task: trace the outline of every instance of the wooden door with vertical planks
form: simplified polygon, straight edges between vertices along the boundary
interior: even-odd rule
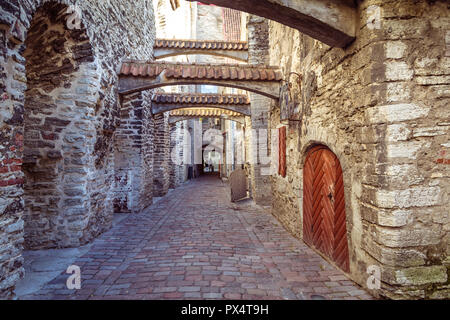
[[[303,237],[305,242],[309,245],[314,247],[332,260],[344,271],[349,272],[349,259],[346,226],[345,201],[344,196],[343,174],[341,166],[338,159],[334,153],[325,146],[319,145],[310,149],[305,160],[303,178]]]
[[[279,143],[279,161],[278,174],[283,177],[287,176],[286,175],[286,126],[283,126],[278,129]]]

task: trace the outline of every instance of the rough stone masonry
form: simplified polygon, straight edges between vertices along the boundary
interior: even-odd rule
[[[271,129],[287,124],[287,177],[276,175],[272,177],[273,201],[273,213],[294,236],[302,239],[303,165],[308,149],[315,144],[324,144],[337,155],[344,171],[344,179],[348,240],[350,255],[350,278],[367,288],[367,268],[372,265],[381,267],[381,289],[371,291],[376,296],[413,299],[450,297],[450,244],[449,196],[450,192],[450,9],[448,1],[387,1],[367,0],[358,2],[356,40],[345,49],[332,48],[281,24],[270,22],[270,64],[281,66],[292,85],[293,96],[299,107],[299,121],[280,121],[280,108],[274,105],[271,111]]]
[[[120,124],[120,103],[116,85],[117,65],[125,58],[149,60],[152,56],[155,33],[152,2],[144,0],[129,2],[116,0],[104,1],[60,1],[14,0],[0,2],[0,143],[0,297],[12,297],[15,282],[23,275],[21,251],[25,248],[42,248],[78,246],[91,240],[110,227],[113,213],[113,198],[115,194],[114,155],[115,128]],[[67,10],[74,2],[80,13],[80,28],[69,29],[67,22],[75,23],[73,12]]]
[[[349,278],[368,288],[368,268],[375,267],[381,270],[381,286],[371,290],[378,297],[421,299],[450,298],[450,225],[448,208],[450,188],[450,6],[448,1],[404,0],[335,1],[350,4],[350,9],[333,11],[339,16],[321,16],[318,21],[345,22],[339,12],[355,13],[354,41],[352,32],[348,31],[344,48],[332,47],[279,23],[253,16],[248,20],[249,64],[272,64],[282,68],[285,82],[291,83],[291,97],[298,107],[296,119],[281,119],[279,102],[251,94],[251,119],[245,119],[248,129],[275,129],[286,125],[286,175],[261,175],[262,165],[247,166],[251,193],[257,203],[271,205],[273,215],[297,238],[302,238],[304,162],[309,149],[317,144],[327,146],[338,158],[344,174],[346,225],[350,261]],[[113,212],[139,212],[177,183],[176,172],[168,165],[170,140],[184,135],[171,132],[168,114],[152,115],[148,91],[118,97],[117,68],[124,59],[152,61],[155,29],[152,1],[71,1],[11,0],[0,3],[0,298],[13,298],[15,282],[23,276],[22,249],[77,247],[92,240],[111,226]],[[320,22],[312,36],[330,40],[329,25],[321,31]],[[74,19],[72,7],[80,14],[80,28],[69,28],[68,19]],[[245,138],[247,146],[256,144],[257,138],[247,129]],[[247,8],[251,0],[233,1]],[[248,160],[256,150],[247,147]]]

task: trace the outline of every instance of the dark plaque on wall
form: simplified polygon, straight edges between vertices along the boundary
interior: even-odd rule
[[[281,87],[280,94],[280,121],[291,120],[299,120],[300,116],[300,105],[297,100],[291,89],[291,83],[286,83]]]

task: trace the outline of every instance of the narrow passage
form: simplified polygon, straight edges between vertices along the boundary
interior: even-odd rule
[[[299,240],[291,236],[270,213],[248,203],[234,204],[229,201],[229,186],[214,176],[204,176],[191,181],[172,191],[140,214],[130,215],[94,241],[90,250],[72,263],[81,267],[81,290],[70,290],[65,286],[68,275],[64,271],[33,295],[24,295],[23,299],[221,299],[371,299],[370,295]]]

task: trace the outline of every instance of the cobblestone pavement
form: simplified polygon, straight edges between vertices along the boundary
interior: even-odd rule
[[[95,240],[90,250],[73,263],[81,267],[82,281],[81,290],[70,290],[65,286],[69,274],[64,273],[47,283],[39,292],[21,298],[26,299],[319,299],[371,299],[370,295],[299,240],[294,238],[267,212],[250,204],[232,204],[229,200],[229,186],[216,177],[203,177],[179,187],[140,214],[131,215]]]

